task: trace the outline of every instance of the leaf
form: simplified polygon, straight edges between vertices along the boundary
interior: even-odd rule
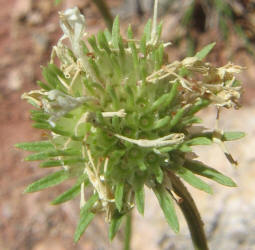
[[[170,129],[172,129],[179,123],[183,116],[186,110],[185,108],[180,108],[174,116],[170,122]]]
[[[37,122],[31,125],[35,128],[41,129],[50,130],[51,130],[51,127],[49,123],[43,122]]]
[[[121,224],[123,218],[123,214],[120,213],[116,210],[111,220],[109,230],[108,236],[111,241],[113,240],[115,236],[118,231]]]
[[[27,187],[24,192],[27,193],[31,192],[35,192],[46,188],[54,186],[59,184],[65,180],[68,179],[69,175],[67,171],[63,170],[56,172],[47,176],[43,178],[38,180]]]
[[[40,81],[35,82],[37,83],[37,86],[38,84],[41,88],[47,90],[45,91],[50,91],[51,89],[48,85]]]
[[[188,183],[192,186],[196,188],[206,192],[210,194],[214,193],[213,192],[211,187],[206,183],[193,174],[191,171],[183,167],[179,166],[177,167],[172,167],[177,174]]]
[[[33,161],[42,160],[46,159],[50,157],[63,156],[75,156],[79,155],[79,151],[78,151],[74,149],[70,149],[66,150],[52,150],[41,152],[34,154],[30,155],[24,159],[27,161]]]
[[[78,242],[82,234],[83,234],[87,227],[93,219],[95,215],[91,212],[90,211],[90,210],[98,199],[98,195],[97,193],[93,195],[92,195],[82,208],[80,214],[80,219],[75,231],[74,240],[76,242]]]
[[[228,141],[237,140],[242,138],[246,135],[245,134],[244,132],[234,131],[232,132],[224,132],[223,137],[223,141]]]
[[[65,192],[60,195],[51,202],[52,205],[57,205],[63,203],[72,199],[76,197],[80,192],[80,186],[81,184],[80,183],[73,186],[73,187],[69,189]]]
[[[124,187],[124,183],[119,183],[116,185],[115,194],[115,200],[116,206],[119,211],[120,212],[122,208],[123,202]]]
[[[152,21],[153,20],[149,19],[144,28],[144,34],[146,38],[146,42],[149,42],[151,38],[151,33]]]
[[[210,52],[214,47],[216,44],[214,41],[213,43],[211,43],[204,47],[203,49],[196,53],[195,57],[196,57],[200,60],[204,59]]]
[[[191,107],[187,113],[187,115],[192,115],[196,113],[202,109],[206,107],[210,104],[210,101],[205,99],[199,99],[195,104],[191,106]]]
[[[187,144],[190,146],[201,145],[211,145],[212,143],[212,141],[206,137],[197,137],[192,139],[188,141],[187,140]]]
[[[112,42],[114,47],[117,48],[118,48],[119,41],[120,35],[119,17],[117,15],[113,23],[112,30]]]
[[[86,161],[82,158],[78,158],[80,157],[76,158],[72,158],[65,160],[51,160],[43,162],[40,165],[40,167],[50,167],[61,166],[70,165]]]
[[[107,53],[107,54],[111,54],[111,50],[110,49],[106,38],[104,33],[103,32],[99,32],[97,37],[99,45],[100,45],[100,47],[104,49]]]
[[[54,148],[53,144],[49,141],[41,141],[37,142],[33,142],[21,143],[15,144],[15,147],[28,151],[36,152],[39,151],[43,151],[51,149],[55,149]]]
[[[164,214],[167,221],[170,226],[176,233],[179,232],[179,224],[177,216],[175,211],[174,204],[172,199],[163,187],[164,186],[160,185],[153,189],[153,190],[159,202],[161,208]]]
[[[80,215],[81,217],[89,211],[98,199],[98,194],[96,193],[94,194],[89,198],[85,204],[81,209]]]
[[[163,180],[164,176],[164,174],[160,166],[160,165],[155,164],[153,167],[153,171],[156,177],[157,182],[161,184]]]
[[[155,122],[153,126],[153,129],[159,129],[165,126],[170,123],[171,117],[169,116],[165,116],[165,117],[156,121]]]
[[[96,214],[94,214],[90,212],[86,213],[80,218],[80,219],[77,227],[75,232],[74,239],[75,242],[78,242],[81,236],[85,231],[88,226],[93,219],[95,215]]]
[[[197,161],[186,161],[184,165],[185,168],[187,168],[194,173],[208,178],[214,181],[226,186],[235,187],[237,186],[235,182],[230,178],[226,176],[214,169],[208,166],[207,166],[201,162]]]
[[[144,187],[142,184],[136,191],[135,189],[135,198],[137,209],[139,212],[139,213],[143,215],[144,213]]]

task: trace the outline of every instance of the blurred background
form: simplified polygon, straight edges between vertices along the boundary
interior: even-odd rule
[[[118,235],[111,245],[107,241],[107,227],[103,217],[96,217],[78,244],[73,244],[73,236],[79,215],[79,201],[72,201],[56,207],[49,204],[59,193],[69,187],[69,182],[45,192],[24,195],[23,190],[28,184],[45,175],[45,170],[37,168],[37,163],[24,162],[25,153],[14,148],[15,143],[40,139],[41,135],[39,131],[31,127],[29,116],[30,105],[20,99],[21,93],[36,88],[35,81],[42,79],[40,66],[48,62],[51,49],[61,35],[58,20],[58,11],[77,5],[86,18],[88,34],[93,34],[106,26],[110,19],[105,20],[94,0],[63,0],[60,5],[54,5],[54,0],[0,0],[0,154],[0,250],[65,250],[69,249],[80,250],[120,250],[123,234]],[[214,41],[218,43],[207,60],[220,67],[230,61],[248,68],[238,78],[244,82],[244,90],[241,110],[226,110],[222,113],[220,127],[227,130],[238,130],[246,132],[247,137],[239,141],[227,144],[229,150],[239,163],[238,169],[234,169],[227,161],[220,149],[216,145],[209,149],[197,147],[196,151],[207,164],[232,177],[238,183],[238,188],[227,188],[212,183],[215,193],[211,196],[190,188],[204,221],[209,244],[212,250],[255,250],[255,154],[255,4],[255,0],[160,0],[159,14],[163,24],[162,40],[172,42],[172,46],[168,49],[169,60],[179,60],[192,55],[205,45]],[[186,224],[180,213],[181,231],[176,236],[167,225],[154,197],[147,189],[145,217],[141,217],[135,211],[134,218],[132,250],[186,250],[193,249]],[[133,25],[137,38],[142,33],[144,25],[152,13],[153,2],[149,0],[105,0],[112,16],[119,15],[123,34],[129,23]],[[208,127],[215,127],[215,109],[209,109],[200,114]]]

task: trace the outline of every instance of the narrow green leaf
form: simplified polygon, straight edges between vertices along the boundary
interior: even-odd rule
[[[97,37],[98,39],[99,44],[101,48],[105,50],[110,56],[111,52],[111,51],[108,44],[107,40],[104,33],[103,32],[99,32]]]
[[[93,49],[95,53],[100,55],[101,53],[101,52],[98,47],[97,44],[96,39],[94,35],[92,35],[92,36],[88,38],[88,41],[91,46]]]
[[[210,103],[210,101],[206,99],[200,99],[193,105],[192,105],[187,113],[187,115],[192,115],[204,108],[208,106]]]
[[[41,88],[47,90],[45,91],[50,91],[51,89],[48,85],[40,81],[37,81],[37,86],[38,84]]]
[[[131,48],[133,58],[133,62],[135,69],[138,67],[138,61],[139,63],[137,49],[135,43],[132,41],[131,41],[129,42],[128,43],[129,48]],[[128,39],[132,40],[133,38],[133,32],[131,26],[129,26],[128,29]]]
[[[119,211],[121,211],[123,203],[124,186],[124,183],[119,183],[116,185],[115,194],[115,200],[116,206]]]
[[[172,151],[176,149],[176,146],[166,146],[168,147],[163,147],[158,150],[163,153]]]
[[[204,137],[197,137],[192,139],[188,141],[187,140],[187,144],[190,146],[201,145],[210,145],[212,144],[212,140],[208,139],[210,138]]]
[[[111,33],[110,33],[109,29],[105,29],[104,32],[104,34],[106,38],[108,43],[111,41],[112,37]]]
[[[58,124],[57,126],[51,129],[51,131],[55,133],[56,134],[58,134],[64,136],[71,137],[72,135],[72,133],[68,131],[64,131],[62,127],[58,127]]]
[[[159,129],[165,126],[170,123],[171,117],[169,116],[167,116],[161,119],[156,121],[153,126],[153,129]]]
[[[164,176],[164,174],[160,166],[161,165],[155,164],[154,163],[153,169],[152,169],[155,175],[157,182],[161,184],[163,180]]]
[[[166,107],[171,105],[175,98],[178,91],[179,82],[175,82],[172,87],[169,93],[164,94],[154,102],[151,106],[151,108],[149,108],[149,112],[155,111],[157,109],[161,110]]]
[[[49,67],[50,63],[47,67],[44,67],[42,73],[45,80],[50,84],[51,88],[56,88],[58,85],[59,81],[57,77],[51,70]]]
[[[15,147],[25,150],[33,152],[43,151],[47,150],[54,149],[54,148],[53,144],[49,141],[40,141],[38,142],[33,142],[21,143],[15,144]]]
[[[111,220],[109,230],[108,236],[111,241],[113,240],[115,236],[118,231],[121,224],[123,218],[123,214],[120,213],[116,210]]]
[[[67,179],[68,179],[69,175],[67,171],[63,170],[56,172],[47,176],[43,178],[38,180],[27,187],[24,192],[27,193],[31,192],[35,192],[46,188],[54,186],[61,183],[62,182]]]
[[[179,150],[182,152],[192,152],[192,148],[190,147],[186,144],[183,144],[179,146],[178,149]]]
[[[149,19],[144,28],[144,33],[146,38],[146,42],[149,42],[151,38],[151,33],[152,21],[153,20]]]
[[[92,212],[88,212],[84,214],[80,219],[77,227],[75,232],[74,239],[75,242],[78,242],[80,238],[85,231],[86,229],[93,219],[95,215],[96,214],[90,213]]]
[[[233,131],[229,132],[224,132],[223,137],[223,141],[228,141],[237,140],[242,138],[246,135],[245,134],[244,132],[235,131],[231,132]]]
[[[92,207],[98,199],[98,194],[96,193],[94,194],[90,197],[82,208],[81,207],[80,216],[82,217],[88,212],[89,212]]]
[[[180,108],[174,116],[170,122],[170,129],[173,129],[180,121],[184,115],[186,110],[185,108]]]
[[[169,194],[167,192],[162,185],[158,185],[157,187],[153,189],[154,192],[159,202],[159,204],[164,214],[167,221],[170,226],[176,233],[179,232],[179,224],[177,216],[175,210],[173,201]]]
[[[78,158],[72,158],[65,160],[51,160],[43,162],[40,165],[40,167],[44,168],[46,167],[50,167],[61,166],[70,165],[83,162],[86,161],[82,158],[76,157]]]
[[[210,52],[214,47],[216,43],[214,42],[212,43],[211,43],[204,47],[203,49],[196,53],[195,57],[196,57],[200,60],[204,59]]]
[[[146,37],[144,34],[140,41],[140,51],[145,58],[146,56]]]
[[[157,27],[156,31],[157,43],[159,41],[161,36],[163,24],[162,20]]]
[[[112,32],[112,42],[114,47],[117,48],[118,48],[120,33],[119,18],[118,16],[117,16],[114,21],[113,23]]]
[[[70,149],[66,150],[52,150],[41,152],[34,154],[30,155],[24,159],[27,161],[33,161],[42,160],[46,159],[50,157],[63,156],[76,156],[80,155],[80,152],[77,150],[73,149]]]
[[[80,41],[82,49],[84,54],[87,55],[89,52],[89,50],[85,42],[84,41]]]
[[[37,122],[31,125],[35,128],[41,129],[50,130],[51,130],[51,127],[49,123],[43,122]]]
[[[145,196],[144,191],[144,187],[142,184],[140,187],[135,190],[135,198],[137,209],[139,212],[139,213],[143,215],[144,213],[144,202]]]
[[[40,163],[40,167],[44,168],[47,167],[52,167],[65,165],[64,164],[62,160],[50,160],[48,161],[47,161]]]
[[[211,187],[206,183],[193,174],[191,171],[186,168],[179,166],[177,167],[172,167],[177,174],[188,183],[192,186],[196,188],[206,192],[210,194],[214,193],[213,192]]]
[[[90,211],[90,210],[98,199],[98,195],[97,193],[93,195],[90,198],[81,209],[80,215],[80,219],[75,231],[74,240],[76,242],[78,242],[82,234],[83,234],[87,227],[93,219],[95,215],[91,212]]]
[[[82,184],[78,183],[80,184],[75,185],[71,188],[66,191],[60,195],[51,202],[52,205],[57,205],[63,203],[72,199],[76,197],[80,192],[80,185]]]
[[[194,173],[205,177],[210,179],[221,184],[226,186],[235,187],[237,186],[235,182],[230,178],[221,173],[214,169],[208,166],[207,166],[201,162],[197,161],[186,161],[184,165],[185,168],[187,168]]]

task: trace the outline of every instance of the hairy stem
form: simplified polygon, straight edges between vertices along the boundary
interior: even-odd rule
[[[130,211],[126,216],[125,234],[124,249],[125,250],[130,250],[131,237],[132,229],[132,212]]]
[[[207,241],[204,230],[204,225],[194,201],[190,194],[184,185],[181,181],[173,172],[169,171],[168,174],[169,178],[170,178],[173,190],[182,199],[178,204],[184,215],[188,225],[193,243],[194,249],[197,250],[209,250],[207,243]]]
[[[113,23],[113,18],[107,5],[105,1],[103,0],[93,0],[93,1],[96,5],[103,17],[109,30],[111,31]]]

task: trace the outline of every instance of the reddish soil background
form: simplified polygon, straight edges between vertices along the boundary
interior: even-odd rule
[[[88,33],[94,33],[101,28],[105,27],[102,19],[96,8],[89,0],[78,1],[67,1],[61,6],[55,7],[50,0],[35,1],[13,0],[0,0],[0,18],[1,22],[0,33],[0,146],[0,249],[7,250],[26,250],[33,249],[37,250],[88,249],[120,249],[121,235],[117,238],[111,246],[107,242],[107,228],[103,219],[99,217],[87,231],[85,235],[78,244],[74,245],[72,240],[79,212],[78,202],[71,202],[58,207],[50,206],[49,202],[63,190],[68,187],[68,183],[59,188],[35,194],[24,195],[23,190],[28,184],[44,175],[46,170],[37,169],[37,163],[27,163],[22,160],[27,154],[14,148],[15,143],[39,139],[43,135],[37,130],[32,128],[29,113],[31,106],[20,98],[23,92],[36,88],[35,81],[41,79],[41,73],[40,65],[45,65],[48,60],[52,45],[54,45],[61,33],[58,23],[57,11],[67,6],[78,5],[85,15],[87,19]],[[232,53],[232,60],[237,63],[246,66],[248,70],[239,77],[244,81],[245,92],[243,98],[243,106],[254,106],[255,85],[254,60],[246,51],[240,49],[241,45],[237,37],[232,37],[227,45],[219,39],[214,53],[208,59],[219,65],[225,64]],[[212,32],[208,34],[202,34],[198,47],[218,39],[216,33]],[[179,48],[172,48],[169,51],[174,59],[184,55],[184,50]],[[109,7],[118,7],[121,1],[108,0]],[[144,20],[133,17],[132,22],[144,24]],[[162,37],[167,40],[172,38],[166,31]],[[123,26],[127,26],[128,20],[123,20]],[[166,29],[168,24],[165,16]]]

